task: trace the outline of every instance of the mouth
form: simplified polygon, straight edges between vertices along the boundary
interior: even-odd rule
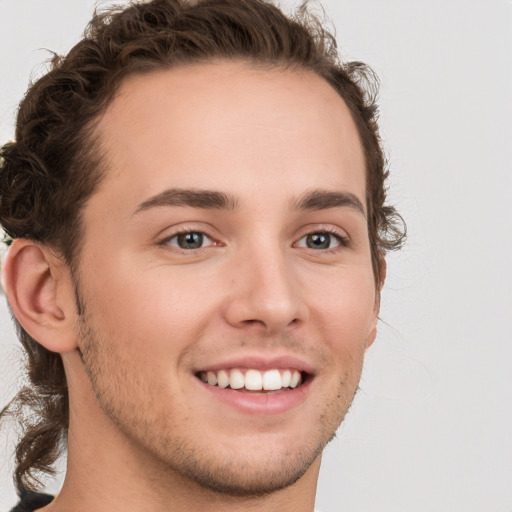
[[[229,369],[221,369],[217,371],[202,371],[195,373],[196,377],[206,384],[210,386],[226,389],[230,389],[242,392],[254,394],[272,394],[285,392],[298,388],[306,382],[309,377],[306,372],[291,368],[277,368],[265,370],[236,368]]]

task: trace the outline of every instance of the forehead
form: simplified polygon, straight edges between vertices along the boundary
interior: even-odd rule
[[[347,107],[339,94],[323,79],[310,71],[254,68],[243,62],[221,62],[189,65],[175,69],[132,76],[126,79],[97,126],[108,171],[100,190],[127,185],[123,193],[133,196],[133,201],[157,193],[166,187],[225,189],[237,195],[250,195],[256,188],[266,184],[269,192],[285,189],[298,196],[307,188],[349,189],[364,201],[365,182],[364,157],[357,130]]]

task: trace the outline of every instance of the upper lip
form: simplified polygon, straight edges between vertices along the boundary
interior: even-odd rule
[[[314,369],[312,365],[300,358],[292,355],[269,356],[253,355],[249,355],[228,359],[196,368],[195,372],[205,371],[203,372],[211,371],[215,372],[222,370],[237,368],[242,369],[254,369],[262,371],[273,369],[293,369],[310,374],[314,374]]]

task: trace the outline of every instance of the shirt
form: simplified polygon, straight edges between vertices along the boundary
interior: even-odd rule
[[[26,491],[22,493],[20,501],[10,512],[32,512],[49,504],[53,500],[52,496],[46,494],[36,493]],[[315,512],[319,512],[317,509]]]
[[[36,493],[29,491],[23,491],[20,497],[20,501],[10,512],[32,512],[49,504],[53,500],[52,496],[46,494]]]

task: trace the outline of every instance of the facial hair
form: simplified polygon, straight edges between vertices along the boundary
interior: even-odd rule
[[[237,453],[236,460],[228,454],[224,454],[215,446],[205,448],[184,430],[172,428],[174,422],[168,423],[169,415],[164,413],[158,398],[161,393],[158,383],[151,378],[151,370],[138,360],[113,333],[100,333],[89,316],[85,302],[81,299],[82,313],[79,317],[78,330],[79,343],[83,364],[97,402],[104,413],[130,443],[136,452],[145,454],[144,471],[148,468],[148,458],[161,477],[167,473],[169,477],[178,476],[203,488],[227,496],[251,498],[266,495],[291,486],[301,478],[321,454],[325,446],[334,436],[356,392],[358,379],[355,386],[346,386],[346,375],[338,383],[338,388],[317,418],[310,419],[316,422],[315,432],[307,442],[294,452],[276,453],[274,457],[263,462],[254,459],[251,453]]]

